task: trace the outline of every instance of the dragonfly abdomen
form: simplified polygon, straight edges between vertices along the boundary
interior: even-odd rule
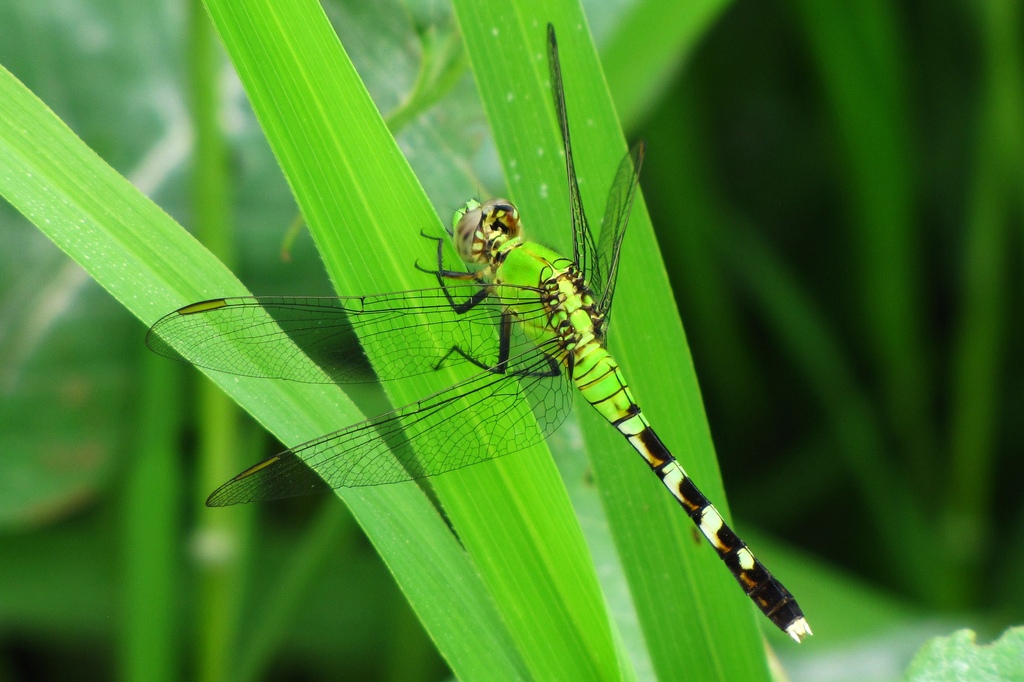
[[[745,592],[771,621],[798,642],[811,632],[800,608],[793,596],[754,555],[747,545],[725,522],[722,516],[695,484],[675,458],[669,453],[652,428],[648,427],[627,439],[644,458],[711,544]],[[659,466],[652,463],[662,461]]]
[[[753,554],[749,548],[725,522],[722,516],[695,484],[656,434],[633,399],[618,365],[603,347],[598,346],[586,356],[586,366],[576,366],[573,377],[586,399],[625,436],[687,513],[727,566],[746,593],[769,619],[798,642],[811,632],[800,608],[792,595]]]

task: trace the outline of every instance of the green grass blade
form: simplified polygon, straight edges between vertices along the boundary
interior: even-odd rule
[[[348,294],[431,286],[435,280],[411,267],[416,262],[433,263],[435,245],[420,232],[443,233],[435,214],[315,2],[249,3],[243,8],[233,2],[208,2],[208,7],[312,233],[337,291]],[[432,485],[475,564],[533,677],[554,679],[617,677],[618,665],[601,593],[568,497],[545,448],[539,446],[488,465],[462,470],[433,480]],[[386,387],[395,404],[408,402],[439,388],[438,377],[422,377]]]
[[[580,187],[591,216],[603,215],[602,201],[626,146],[581,12],[571,3],[528,4],[465,0],[455,3],[473,68],[503,162],[511,200],[518,202],[527,231],[566,253],[570,243],[564,168],[548,82],[545,24],[551,20],[558,33]],[[662,679],[671,679],[688,669],[724,679],[767,679],[768,675],[754,609],[710,548],[695,541],[691,523],[620,436],[586,407],[580,414],[589,451],[656,672]],[[708,495],[727,513],[706,420],[685,339],[644,204],[637,202],[625,245],[611,333],[611,346],[649,419]]]
[[[8,71],[0,69],[0,193],[147,325],[162,314],[188,302],[216,295],[246,295],[246,290],[231,273],[170,218],[93,153]],[[456,674],[469,678],[502,675],[510,679],[524,676],[522,666],[471,564],[427,498],[413,486],[392,486],[374,490],[350,491],[345,499],[389,566]],[[297,443],[359,418],[335,388],[212,376],[221,387],[283,441]]]

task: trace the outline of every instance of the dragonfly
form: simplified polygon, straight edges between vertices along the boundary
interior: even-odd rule
[[[555,30],[549,23],[547,41],[551,88],[565,158],[573,238],[572,259],[526,238],[518,209],[508,200],[470,201],[455,213],[449,233],[466,267],[444,268],[444,238],[425,236],[436,241],[436,266],[417,268],[436,277],[437,287],[355,297],[230,297],[192,303],[163,317],[150,328],[146,342],[156,353],[218,372],[311,383],[340,384],[394,380],[456,367],[472,370],[469,377],[420,400],[308,441],[257,463],[216,489],[206,502],[213,507],[302,495],[323,489],[382,485],[434,476],[501,457],[542,441],[566,419],[576,390],[627,439],[707,539],[749,597],[772,622],[798,642],[813,633],[795,599],[733,531],[656,434],[630,392],[626,378],[605,346],[623,239],[637,191],[645,147],[639,142],[622,158],[609,191],[599,239],[590,229],[577,184]]]

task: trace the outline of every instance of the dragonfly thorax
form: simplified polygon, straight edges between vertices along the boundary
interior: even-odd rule
[[[470,201],[456,212],[453,218],[453,229],[452,234],[458,253],[466,263],[498,266],[509,251],[521,243],[522,231],[518,211],[514,205],[504,199],[493,199],[483,203],[475,200]]]
[[[587,348],[593,344],[600,345],[603,339],[604,317],[598,310],[594,302],[592,294],[577,266],[570,262],[568,266],[553,272],[541,282],[542,300],[548,310],[548,324],[560,338],[565,348],[575,354],[588,353]]]
[[[572,377],[574,368],[602,347],[606,317],[600,312],[583,274],[574,262],[535,242],[522,242],[520,246],[508,252],[507,257],[494,274],[494,281],[503,297],[510,301],[514,296],[527,301],[532,297],[538,297],[544,311],[543,315],[532,314],[519,320],[526,335],[540,345],[554,343],[562,350],[557,354],[568,367]],[[513,285],[515,289],[503,290],[502,285]],[[516,307],[511,307],[509,311],[516,315]]]

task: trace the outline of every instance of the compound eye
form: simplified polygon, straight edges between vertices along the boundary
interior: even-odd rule
[[[461,258],[468,262],[473,262],[473,246],[482,223],[484,212],[480,202],[471,199],[466,205],[454,213],[451,233],[457,250]]]
[[[498,231],[511,238],[520,236],[521,228],[518,210],[513,204],[504,199],[495,199],[484,203],[481,207],[483,211],[483,222],[490,224],[492,230]]]

